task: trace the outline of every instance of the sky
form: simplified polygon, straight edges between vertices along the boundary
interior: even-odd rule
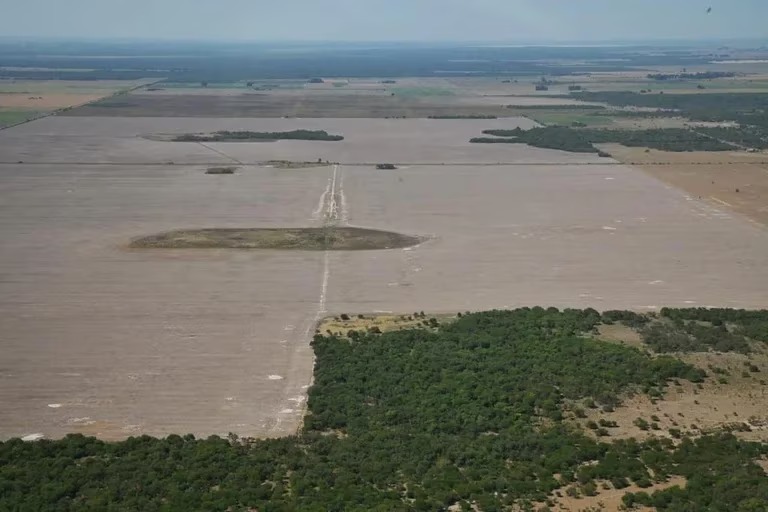
[[[27,38],[94,38],[283,41],[474,41],[522,43],[527,42],[564,42],[727,39],[740,38],[768,38],[768,0],[0,0],[0,35]]]

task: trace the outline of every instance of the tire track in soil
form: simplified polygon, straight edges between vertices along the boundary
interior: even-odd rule
[[[279,434],[285,420],[295,418],[297,414],[300,418],[295,428],[290,430],[290,434],[295,434],[302,427],[307,405],[307,391],[313,381],[313,373],[311,371],[308,379],[297,365],[290,363],[290,368],[293,375],[288,376],[288,382],[306,382],[300,389],[297,395],[295,386],[286,386],[281,403],[274,416],[275,422],[269,430],[271,434]],[[321,196],[318,207],[313,213],[312,219],[318,221],[322,220],[323,228],[331,229],[346,223],[348,212],[343,191],[343,179],[340,164],[335,164],[328,186]],[[296,335],[290,344],[295,347],[291,359],[305,350],[311,350],[309,343],[317,324],[327,313],[327,295],[330,277],[331,251],[325,249],[323,253],[322,272],[319,295],[315,304],[314,315],[304,320],[299,329],[291,329]],[[331,236],[329,231],[325,236]]]

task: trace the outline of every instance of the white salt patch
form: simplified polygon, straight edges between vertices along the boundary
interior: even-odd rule
[[[609,226],[603,226],[602,229],[605,230],[611,231],[615,231],[617,228]]]
[[[86,425],[90,425],[96,423],[89,417],[84,417],[80,418],[71,418],[66,422],[69,424]]]
[[[283,409],[279,412],[282,414],[288,414],[296,412],[293,410],[295,409],[287,408],[285,409]]]
[[[270,380],[282,380],[283,378],[283,377],[279,375],[276,375],[272,374],[274,375],[269,375],[268,378]]]
[[[45,438],[44,434],[40,433],[34,433],[25,436],[21,438],[23,442],[24,441],[35,441]]]
[[[49,406],[47,407],[57,409],[55,408],[60,408],[62,405],[58,403],[52,403],[47,405]]]
[[[655,280],[648,283],[650,285],[655,285],[662,284],[665,282],[661,280]]]

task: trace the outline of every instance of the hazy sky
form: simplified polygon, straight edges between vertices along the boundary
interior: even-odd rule
[[[6,36],[171,39],[208,39],[366,41],[504,41],[515,42],[674,39],[768,38],[768,0],[0,0],[0,35]],[[705,10],[710,6],[714,9],[708,16]]]

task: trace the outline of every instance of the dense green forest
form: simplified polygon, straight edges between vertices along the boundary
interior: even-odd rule
[[[558,126],[547,126],[524,130],[518,128],[510,130],[485,130],[482,134],[494,136],[473,138],[469,142],[476,143],[524,143],[535,147],[583,153],[600,153],[592,144],[607,143],[617,143],[631,147],[647,147],[667,151],[726,151],[735,149],[734,146],[720,142],[716,138],[683,129],[672,129],[621,130],[573,128]]]
[[[315,336],[313,344],[317,359],[304,428],[297,437],[251,442],[213,437],[200,441],[189,435],[155,439],[144,436],[113,444],[77,435],[54,441],[24,442],[18,439],[0,443],[0,510],[263,511],[381,511],[444,510],[453,504],[494,512],[533,500],[545,501],[550,493],[568,484],[578,492],[593,494],[597,479],[621,490],[632,482],[644,489],[675,474],[688,478],[686,488],[627,495],[626,503],[652,503],[664,511],[755,511],[768,500],[768,480],[754,461],[768,451],[765,445],[740,441],[728,433],[708,436],[674,445],[671,440],[598,442],[564,420],[566,405],[581,402],[605,407],[617,404],[624,393],[634,391],[659,393],[670,379],[702,380],[704,373],[671,357],[651,357],[636,349],[592,339],[589,335],[602,322],[621,322],[642,327],[648,317],[627,312],[527,308],[464,315],[434,331],[412,330],[381,334],[354,332],[347,338]],[[711,314],[725,321],[765,322],[766,315],[724,310]],[[706,310],[664,310],[666,319],[707,316]]]
[[[697,132],[702,133],[714,138],[734,143],[741,146],[763,150],[768,148],[768,129],[747,126],[745,127],[712,127],[696,128]]]
[[[328,141],[341,141],[345,137],[338,135],[332,135],[323,130],[294,130],[285,132],[265,132],[243,131],[218,131],[211,134],[184,134],[172,139],[176,142],[241,142],[258,141],[291,140]]]

